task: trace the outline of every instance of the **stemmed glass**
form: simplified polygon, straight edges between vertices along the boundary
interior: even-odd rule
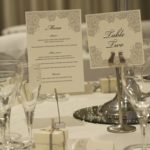
[[[13,100],[14,102],[16,95],[17,89],[18,83],[19,85],[18,74],[18,63],[17,61],[9,60],[1,60],[0,63],[0,111],[1,121],[2,127],[1,125],[2,133],[2,138],[3,146],[2,144],[3,149],[8,149],[6,150],[13,149],[14,149],[14,146],[11,140],[10,133],[10,122],[11,108],[11,104]]]
[[[28,129],[29,137],[28,139],[24,139],[23,144],[24,147],[29,147],[33,145],[32,136],[32,127],[34,115],[34,112],[37,101],[39,94],[41,86],[41,78],[40,69],[39,65],[35,64],[33,65],[23,64],[22,67],[22,81],[20,93],[19,100],[21,102],[25,113],[26,121]]]
[[[128,98],[136,113],[139,120],[140,125],[141,129],[142,137],[142,144],[131,145],[125,148],[125,150],[150,150],[150,145],[146,144],[146,129],[149,115],[150,111],[150,80],[147,80],[150,75],[150,60],[148,60],[144,65],[140,66],[130,67],[126,67],[122,68],[122,78],[123,88]]]

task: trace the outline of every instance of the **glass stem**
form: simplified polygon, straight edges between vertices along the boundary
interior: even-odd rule
[[[141,129],[142,139],[142,150],[146,150],[146,135],[147,121],[147,117],[145,116],[141,117],[139,119]]]
[[[32,125],[30,125],[32,124],[28,125],[28,131],[31,143],[32,143]]]
[[[6,125],[5,118],[0,118],[0,122],[1,132],[1,141],[3,145],[5,142],[5,131]]]
[[[10,121],[11,113],[11,109],[10,107],[7,111],[6,118],[7,122],[6,120],[6,130],[8,138],[8,142],[10,142],[11,138],[10,137]]]
[[[25,111],[27,123],[28,128],[28,132],[30,137],[31,144],[32,142],[32,127],[33,121],[34,111]]]

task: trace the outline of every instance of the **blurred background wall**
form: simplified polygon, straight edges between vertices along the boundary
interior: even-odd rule
[[[82,10],[82,20],[84,23],[85,19],[85,14],[97,13],[106,12],[117,11],[118,9],[118,1],[123,1],[121,0],[0,0],[0,30],[7,27],[23,24],[25,24],[25,11],[34,10],[49,10],[68,9],[74,9],[78,8]],[[147,20],[150,19],[150,0],[128,0],[128,6],[127,4],[128,9],[140,9],[141,11],[142,18],[143,20]]]

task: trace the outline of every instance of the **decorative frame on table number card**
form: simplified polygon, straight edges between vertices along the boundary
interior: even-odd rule
[[[139,65],[144,63],[143,41],[142,38],[142,30],[140,12],[139,10],[132,10],[128,11],[125,11],[106,13],[91,15],[87,15],[86,18],[87,25],[88,31],[88,40],[91,62],[91,68],[104,68],[109,67],[112,63],[114,67],[118,66],[122,62],[125,60],[128,65]]]
[[[116,133],[132,132],[135,131],[135,127],[127,125],[127,123],[123,122],[123,118],[128,118],[129,113],[123,111],[123,107],[128,107],[126,106],[121,106],[125,103],[125,99],[123,96],[121,76],[121,67],[125,65],[132,66],[136,65],[140,65],[144,63],[144,55],[143,46],[142,31],[140,11],[138,10],[131,10],[127,11],[113,12],[106,13],[86,15],[87,31],[89,48],[90,56],[90,65],[92,69],[97,68],[102,68],[115,67],[116,71],[117,83],[117,95],[112,101],[108,102],[101,107],[101,112],[105,117],[106,120],[112,119],[116,119],[116,111],[118,107],[118,117],[119,115],[118,122],[119,124],[113,126],[107,127],[108,131]],[[116,103],[116,107],[111,115],[108,113],[110,108],[113,109],[115,103]],[[127,112],[129,108],[124,108]],[[133,111],[132,115],[133,117],[135,113]]]

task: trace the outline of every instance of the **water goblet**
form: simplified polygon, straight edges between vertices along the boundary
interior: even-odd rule
[[[32,135],[32,127],[34,115],[34,111],[36,106],[37,100],[40,92],[41,84],[40,70],[39,65],[32,65],[24,64],[23,67],[22,77],[22,81],[20,93],[20,96],[19,100],[22,104],[25,114],[27,126],[28,127],[29,139],[24,138],[22,142],[24,147],[31,147],[33,146]]]
[[[131,145],[125,148],[125,150],[150,150],[150,145],[146,144],[146,129],[149,115],[150,111],[150,81],[143,79],[146,78],[149,74],[150,76],[150,61],[147,61],[144,65],[140,66],[128,67],[124,67],[122,70],[122,78],[123,88],[128,98],[136,113],[139,120],[140,125],[141,129],[142,137],[142,144],[139,144]]]

